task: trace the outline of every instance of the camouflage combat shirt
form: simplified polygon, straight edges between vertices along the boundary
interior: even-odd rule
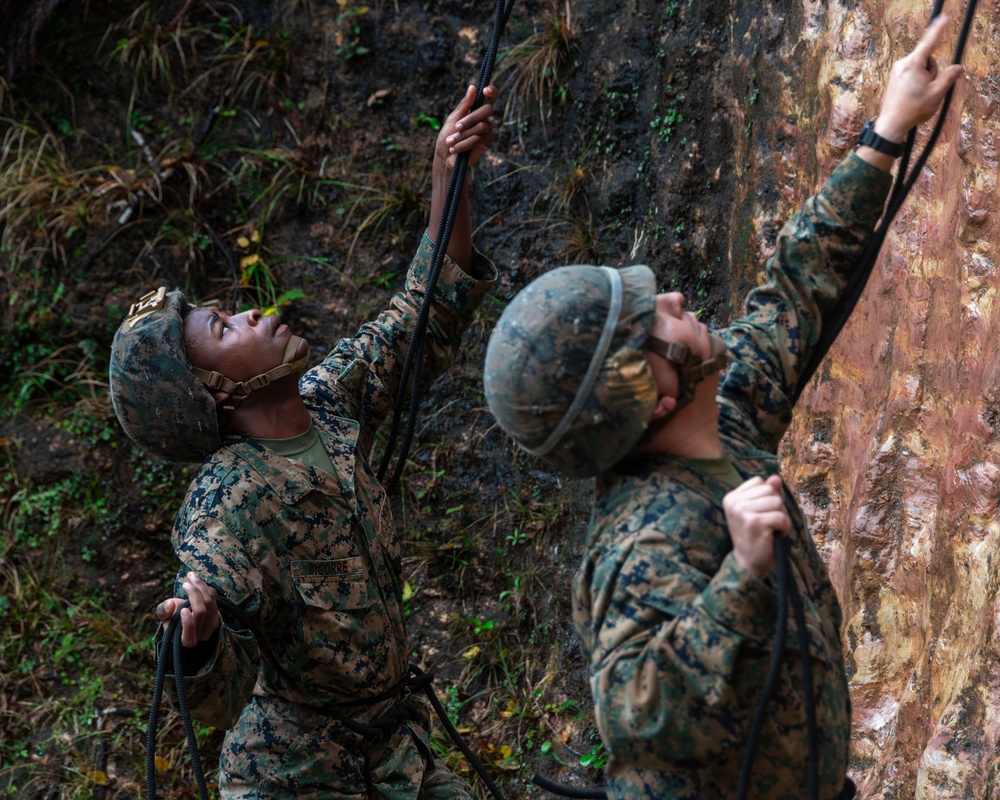
[[[240,722],[224,743],[223,772],[228,761],[252,779],[257,767],[241,754],[248,738],[277,743],[294,739],[294,733],[279,730],[282,725],[296,727],[316,709],[329,719],[339,715],[364,723],[387,712],[394,701],[365,702],[397,684],[407,673],[408,664],[400,569],[400,544],[392,523],[388,499],[367,459],[375,434],[392,405],[430,267],[432,245],[426,234],[407,274],[405,289],[394,296],[390,308],[351,338],[342,340],[321,364],[303,374],[298,387],[337,474],[333,474],[275,454],[250,437],[231,438],[203,463],[187,494],[173,531],[174,549],[182,564],[175,590],[180,597],[185,574],[192,571],[252,616],[293,682],[287,684],[259,654],[252,636],[223,624],[215,657],[196,676],[184,679],[193,715],[201,722],[227,729]],[[429,316],[422,377],[437,376],[451,365],[475,310],[497,276],[493,265],[476,253],[471,278],[446,257]],[[292,779],[287,796],[299,796],[302,791]],[[266,722],[268,714],[283,715],[283,721]]]
[[[777,605],[773,572],[762,582],[740,567],[733,553],[721,500],[730,488],[702,466],[682,458],[658,454],[630,458],[599,477],[584,562],[574,584],[574,622],[590,660],[591,686],[599,729],[610,756],[604,775],[609,798],[677,798],[701,800],[735,797],[750,722],[770,664]],[[723,448],[742,479],[779,473],[777,446],[792,417],[791,397],[801,368],[806,364],[819,335],[821,319],[832,310],[880,215],[891,177],[851,154],[782,230],[764,282],[747,296],[743,316],[722,334],[735,360],[721,378],[717,397]],[[845,782],[850,731],[850,706],[840,633],[842,611],[796,501],[784,492],[791,520],[792,572],[805,601],[820,740],[820,797],[836,798]],[[776,692],[767,712],[753,769],[750,797],[797,800],[806,794],[807,740],[796,627],[790,618],[787,647]]]

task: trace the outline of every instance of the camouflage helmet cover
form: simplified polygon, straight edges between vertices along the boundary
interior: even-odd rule
[[[167,292],[162,288],[146,295],[135,303],[114,337],[109,373],[112,402],[120,423],[133,442],[148,452],[173,461],[186,462],[201,461],[222,445],[215,400],[203,383],[192,371],[183,339],[183,320],[189,307],[181,292]]]
[[[638,265],[617,270],[590,266],[567,266],[545,273],[523,289],[506,308],[490,340],[484,368],[485,393],[489,407],[501,426],[522,448],[537,455],[570,477],[590,477],[613,466],[635,447],[645,433],[657,400],[657,391],[644,348],[655,316],[655,278],[649,267]]]

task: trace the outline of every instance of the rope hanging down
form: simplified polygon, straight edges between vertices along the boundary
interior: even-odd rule
[[[457,158],[450,180],[434,245],[427,285],[412,334],[394,405],[393,418],[385,453],[378,471],[378,480],[382,481],[392,458],[399,430],[407,383],[411,383],[410,399],[407,414],[407,424],[396,465],[386,491],[391,495],[396,490],[413,438],[420,397],[420,377],[430,306],[453,229],[468,168],[469,152],[462,152]],[[501,37],[514,4],[514,0],[497,0],[493,32],[481,65],[476,87],[476,99],[472,109],[481,107],[484,97],[483,91],[492,77]]]
[[[808,800],[819,800],[818,732],[809,643],[809,633],[806,625],[804,604],[790,567],[790,543],[787,537],[775,534],[774,547],[776,563],[778,606],[773,650],[767,677],[752,718],[737,791],[737,800],[744,800],[748,797],[751,773],[767,708],[775,692],[787,641],[787,621],[789,600],[793,607],[799,646],[808,742]]]
[[[887,205],[867,247],[858,263],[820,336],[811,358],[801,373],[792,398],[792,406],[796,404],[804,389],[852,313],[865,287],[891,225],[922,171],[943,128],[954,92],[953,86],[946,93],[934,128],[909,175],[907,171],[915,140],[916,128],[909,132]],[[975,13],[978,0],[969,0],[952,63],[961,63]],[[935,0],[930,22],[940,15],[944,0]]]
[[[146,742],[146,780],[148,800],[157,799],[155,753],[159,713],[168,663],[173,667],[178,709],[185,731],[200,800],[209,800],[208,790],[184,684],[181,617],[179,609],[171,619],[165,631],[158,660]],[[505,800],[501,792],[449,719],[447,713],[432,688],[433,676],[410,664],[409,675],[388,691],[368,700],[375,703],[406,691],[423,691],[452,740],[465,756],[496,800]],[[274,656],[259,628],[242,608],[223,597],[217,595],[216,602],[221,610],[237,621],[238,626],[251,632],[258,645],[261,655],[289,686],[295,682]],[[383,717],[368,724],[345,718],[339,720],[344,727],[362,736],[375,738],[404,723],[416,713],[416,706],[402,702]],[[186,601],[182,608],[190,608],[190,603]]]

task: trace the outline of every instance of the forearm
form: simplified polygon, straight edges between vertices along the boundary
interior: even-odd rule
[[[472,238],[470,208],[467,191],[467,186],[463,185],[451,235],[446,252],[449,257],[465,272],[469,275],[472,261]],[[437,242],[441,220],[452,172],[448,166],[439,159],[435,159],[433,170],[433,184],[428,234],[433,242]]]
[[[790,418],[791,402],[800,373],[809,360],[828,316],[833,311],[873,232],[891,183],[890,176],[852,154],[836,170],[820,191],[783,228],[777,241],[775,254],[766,265],[766,281],[748,294],[743,313],[724,335],[739,363],[734,369],[747,373],[738,380],[728,380],[723,387],[728,397],[758,419],[758,427],[777,442]]]

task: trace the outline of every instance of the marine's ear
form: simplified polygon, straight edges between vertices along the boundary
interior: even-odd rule
[[[677,406],[677,398],[664,394],[659,396],[650,419],[653,420],[660,419],[673,411]]]

